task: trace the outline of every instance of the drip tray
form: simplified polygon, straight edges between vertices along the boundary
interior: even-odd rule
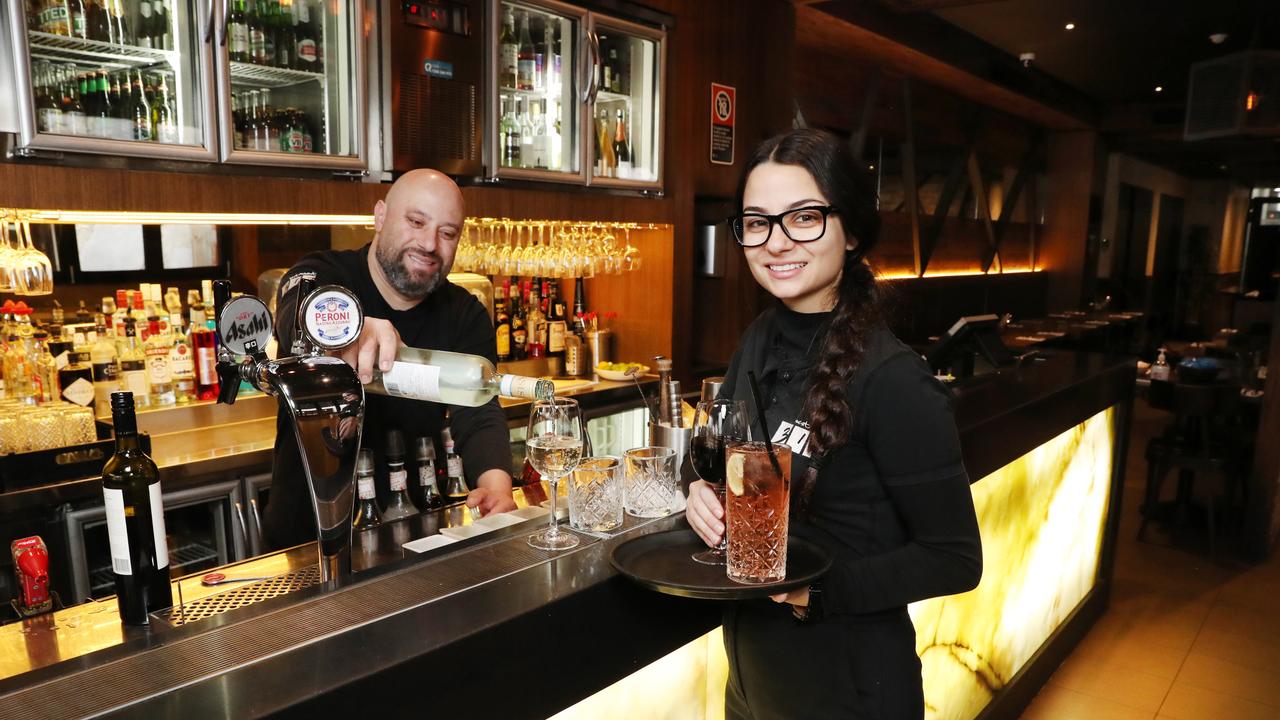
[[[251,583],[159,612],[154,615],[176,627],[234,610],[249,605],[320,584],[319,566],[311,565],[269,579]]]

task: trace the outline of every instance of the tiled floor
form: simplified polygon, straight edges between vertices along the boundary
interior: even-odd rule
[[[1138,510],[1147,468],[1142,455],[1147,439],[1165,425],[1168,416],[1149,410],[1140,399],[1136,401],[1111,607],[1070,657],[1062,664],[1023,715],[1024,720],[1271,720],[1280,719],[1280,556],[1256,567],[1231,559],[1227,541],[1220,543],[1219,558],[1211,561],[1201,539],[1192,538],[1176,549],[1155,523],[1149,527],[1146,542],[1137,542]]]

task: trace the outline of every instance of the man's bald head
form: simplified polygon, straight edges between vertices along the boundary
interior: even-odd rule
[[[421,169],[404,174],[392,185],[385,199],[374,205],[375,235],[371,254],[377,260],[376,265],[387,285],[405,300],[420,300],[436,288],[451,268],[465,219],[465,204],[461,191],[450,177],[435,170]]]

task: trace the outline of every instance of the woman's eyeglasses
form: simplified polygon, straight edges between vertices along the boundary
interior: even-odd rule
[[[825,233],[828,215],[839,211],[831,206],[806,206],[777,214],[743,213],[729,218],[729,223],[739,245],[743,247],[755,247],[766,244],[771,237],[775,226],[779,226],[789,240],[799,243],[810,242],[820,239]]]

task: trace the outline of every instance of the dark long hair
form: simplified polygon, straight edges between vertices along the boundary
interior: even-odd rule
[[[847,401],[847,384],[860,366],[872,331],[884,318],[874,272],[865,259],[878,240],[880,227],[874,186],[843,140],[828,132],[812,129],[798,129],[775,136],[759,146],[747,162],[737,189],[737,207],[741,211],[747,178],[760,164],[771,162],[802,167],[811,175],[829,203],[835,208],[852,250],[846,250],[834,310],[807,393],[802,414],[810,424],[809,453],[811,458],[809,469],[797,488],[798,511],[803,514],[825,456],[847,440],[851,431],[853,413]]]

